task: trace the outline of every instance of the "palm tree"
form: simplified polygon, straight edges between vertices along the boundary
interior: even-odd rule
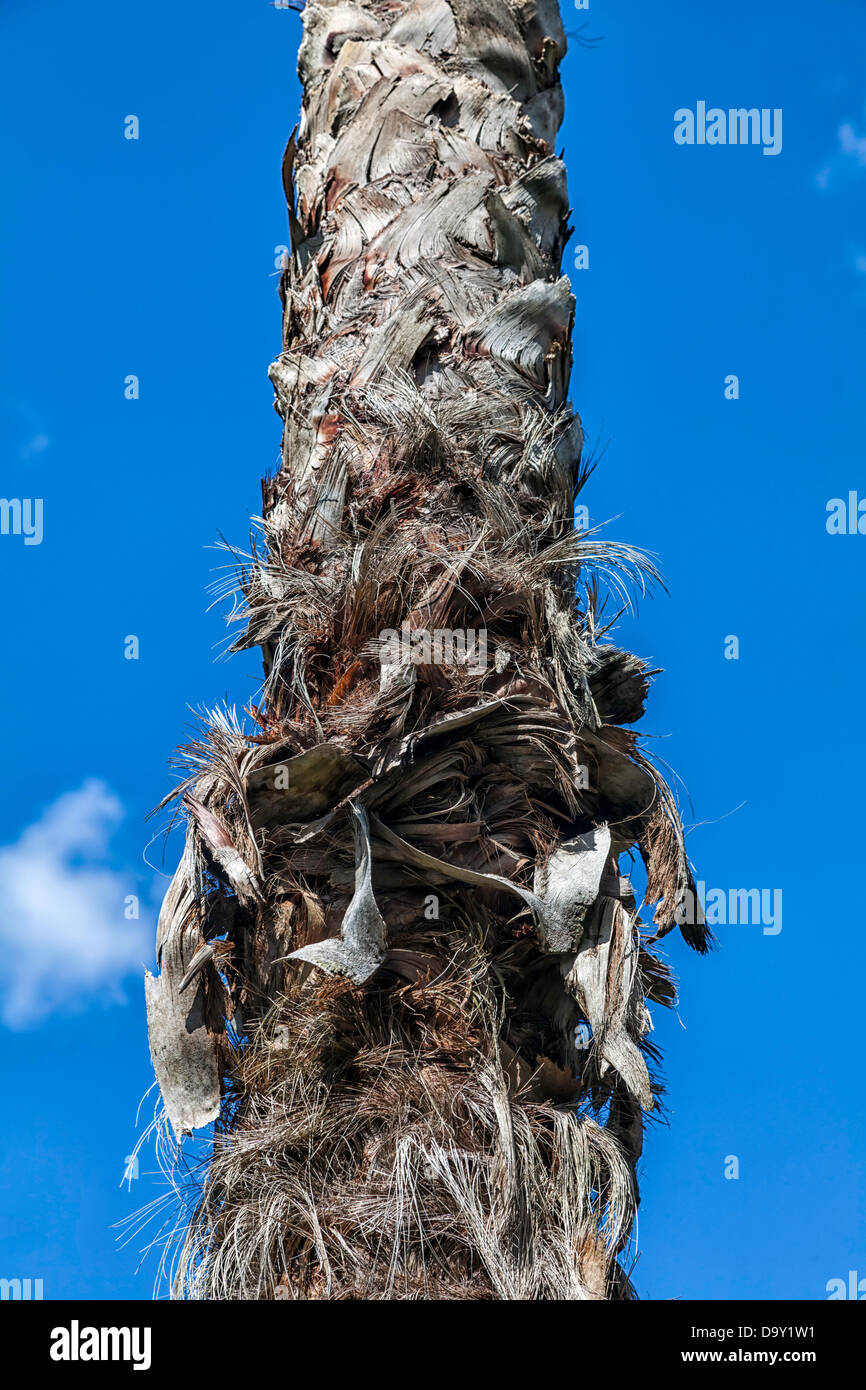
[[[281,471],[264,483],[260,534],[239,567],[238,649],[261,646],[266,677],[250,734],[229,711],[210,715],[177,793],[188,821],[187,846],[159,918],[159,977],[146,979],[153,1060],[168,1116],[178,1136],[217,1119],[213,1153],[181,1254],[176,1290],[199,1298],[592,1299],[633,1297],[626,1265],[645,1115],[659,1105],[647,1003],[671,1004],[674,985],[652,946],[679,921],[691,947],[707,950],[707,929],[682,907],[693,887],[675,800],[629,726],[641,717],[652,671],[609,641],[604,596],[620,605],[656,575],[646,556],[574,525],[575,499],[588,478],[579,420],[566,401],[574,298],[560,267],[570,217],[564,165],[552,150],[564,103],[557,71],[566,43],[555,0],[317,0],[304,11],[302,124],[283,158],[292,250],[282,276],[283,350],[270,371],[284,428]],[[643,927],[621,858],[642,858],[654,922]]]

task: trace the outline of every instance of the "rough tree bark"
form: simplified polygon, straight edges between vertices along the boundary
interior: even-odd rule
[[[653,569],[632,549],[574,529],[574,499],[586,480],[579,420],[567,403],[573,295],[559,268],[570,216],[564,166],[552,147],[564,110],[558,67],[566,46],[556,0],[319,0],[306,6],[299,69],[304,88],[303,121],[283,160],[293,248],[282,278],[283,350],[270,370],[284,429],[281,471],[263,485],[263,539],[240,570],[242,647],[261,645],[266,677],[253,735],[228,714],[212,716],[180,791],[188,819],[188,844],[159,921],[160,978],[147,980],[153,1058],[168,1114],[178,1135],[220,1117],[212,1162],[181,1258],[177,1289],[197,1297],[578,1299],[632,1296],[619,1258],[630,1243],[644,1116],[658,1104],[646,1001],[671,1004],[674,988],[651,944],[671,929],[692,882],[674,799],[628,727],[642,715],[651,671],[604,639],[602,583],[616,596]],[[637,849],[645,864],[654,924],[643,928],[619,858]],[[682,933],[698,951],[708,945],[704,925],[686,920]]]

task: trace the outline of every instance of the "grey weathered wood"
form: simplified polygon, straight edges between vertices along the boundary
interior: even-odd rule
[[[633,998],[637,979],[637,946],[631,918],[619,903],[607,900],[597,915],[592,932],[587,932],[566,975],[566,981],[591,1024],[594,1041],[605,1063],[615,1070],[644,1110],[653,1109],[653,1098],[646,1064],[628,1026],[634,1022],[633,1010],[640,1009],[640,1036],[646,1030],[649,1021],[644,1005]]]
[[[563,843],[545,860],[536,867],[534,885],[535,894],[545,902],[546,910],[540,930],[542,944],[546,950],[555,953],[566,953],[576,949],[581,939],[586,915],[599,897],[603,875],[611,855],[611,835],[608,827],[601,826]]]
[[[254,825],[261,826],[309,821],[329,810],[369,779],[370,773],[362,762],[335,743],[324,743],[302,753],[252,770],[247,776],[246,787]]]
[[[160,975],[145,973],[145,995],[151,1056],[155,1074],[170,1122],[178,1139],[214,1121],[219,1113],[221,1097],[217,1042],[205,1025],[201,984],[192,992],[182,989],[184,978],[200,944],[197,931],[178,928],[168,933],[160,951]]]
[[[354,893],[343,920],[339,938],[327,938],[294,951],[289,958],[314,965],[328,974],[344,976],[356,984],[364,984],[384,961],[387,949],[387,929],[375,899],[372,886],[372,862],[368,818],[362,807],[351,803],[356,860]]]

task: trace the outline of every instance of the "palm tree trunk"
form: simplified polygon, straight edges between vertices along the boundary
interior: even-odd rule
[[[673,798],[628,727],[641,716],[651,672],[605,640],[603,588],[616,598],[654,570],[636,551],[574,529],[574,499],[586,480],[580,423],[566,402],[574,297],[559,269],[570,216],[564,166],[552,149],[564,105],[557,69],[566,46],[556,0],[316,0],[304,12],[302,123],[283,160],[293,248],[282,277],[283,350],[270,372],[284,429],[281,471],[263,485],[262,536],[240,568],[242,647],[262,646],[266,681],[253,735],[226,712],[211,717],[181,790],[188,819],[188,845],[159,921],[160,978],[147,980],[152,1052],[168,1115],[178,1135],[220,1117],[212,1162],[181,1258],[178,1290],[206,1298],[598,1299],[632,1296],[621,1258],[629,1247],[645,1113],[658,1105],[646,1001],[671,1004],[674,987],[651,945],[678,921],[693,947],[706,950],[706,928],[684,908],[693,887]],[[636,849],[644,860],[654,925],[643,929],[619,857]]]

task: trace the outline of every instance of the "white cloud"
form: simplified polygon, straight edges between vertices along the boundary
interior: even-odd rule
[[[855,168],[866,168],[866,134],[860,135],[849,121],[841,125],[837,131],[838,150],[828,163],[816,176],[816,184],[823,189],[827,189],[839,173],[850,171]]]
[[[866,167],[866,135],[858,136],[851,124],[845,123],[839,129],[838,134],[840,150],[844,156],[853,158],[859,166]]]
[[[44,433],[38,433],[33,435],[21,451],[21,458],[25,460],[42,453],[50,446],[50,437]]]
[[[102,1000],[122,1000],[121,983],[132,972],[140,973],[142,962],[150,958],[152,933],[146,920],[126,920],[123,902],[137,888],[130,878],[105,865],[110,839],[124,812],[120,802],[101,781],[91,780],[52,803],[37,821],[24,829],[16,843],[0,847],[0,1016],[7,1026],[20,1028],[36,1022],[59,1008],[91,1002],[95,995]]]

